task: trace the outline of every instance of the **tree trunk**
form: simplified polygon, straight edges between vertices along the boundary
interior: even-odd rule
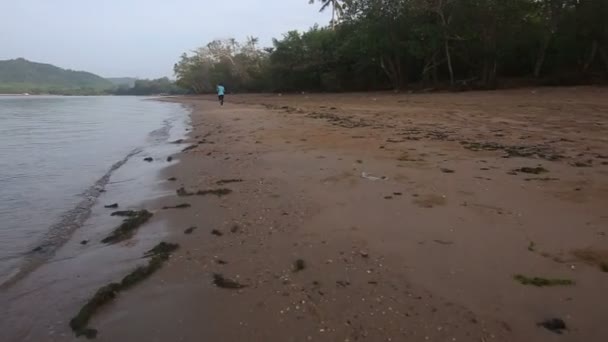
[[[381,60],[381,66],[384,71],[389,79],[390,82],[394,90],[400,90],[402,86],[402,82],[401,75],[399,71],[398,66],[391,58],[386,58],[382,57]],[[398,59],[397,62],[398,64]]]
[[[484,87],[491,89],[495,89],[497,85],[497,61],[496,56],[485,56],[484,61],[481,78]]]
[[[453,86],[454,84],[454,74],[451,55],[450,51],[449,42],[449,38],[447,30],[448,30],[448,21],[451,21],[451,17],[447,21],[443,11],[443,2],[440,2],[438,12],[442,23],[444,43],[444,47],[446,56],[450,78],[450,85]]]
[[[433,54],[432,63],[433,63],[432,70],[432,78],[433,86],[437,85],[438,79],[438,71],[437,54]]]
[[[599,47],[600,54],[605,65],[607,73],[608,71],[608,52],[607,52],[605,47],[601,46],[603,47]]]
[[[535,78],[539,78],[541,73],[542,67],[543,67],[546,56],[546,52],[549,46],[550,42],[552,38],[552,34],[550,34],[543,40],[542,44],[535,66],[534,72],[534,76]]]
[[[597,41],[595,39],[592,44],[591,54],[590,55],[583,68],[583,73],[586,73],[591,65],[595,59],[597,53],[598,45]]]
[[[448,42],[447,36],[444,41],[445,41],[445,50],[447,61],[450,78],[450,85],[453,86],[454,84],[454,74],[451,56],[449,45],[449,40]]]

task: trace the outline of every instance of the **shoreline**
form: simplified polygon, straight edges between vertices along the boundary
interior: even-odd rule
[[[596,304],[608,283],[598,264],[606,248],[606,217],[602,212],[608,202],[608,141],[604,134],[608,125],[608,97],[604,89],[572,88],[458,94],[398,95],[385,94],[279,95],[231,95],[223,108],[210,96],[160,99],[191,106],[191,130],[181,146],[191,149],[174,155],[177,162],[161,172],[171,193],[148,202],[144,207],[155,210],[155,217],[131,240],[121,243],[120,249],[137,258],[130,246],[146,231],[168,228],[160,240],[181,245],[159,271],[99,310],[91,320],[100,341],[160,340],[263,341],[355,341],[444,340],[475,341],[552,341],[556,333],[538,324],[550,319],[561,319],[568,325],[563,337],[573,340],[603,340],[608,334],[602,322],[608,310]],[[526,277],[571,280],[573,285],[546,287],[527,286],[517,281]],[[186,203],[191,206],[183,209],[159,209]],[[63,313],[64,325],[76,311]],[[81,290],[80,303],[92,294]]]

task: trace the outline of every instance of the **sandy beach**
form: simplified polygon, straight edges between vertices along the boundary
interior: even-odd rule
[[[122,293],[95,313],[89,325],[98,330],[98,341],[605,341],[608,337],[606,295],[608,281],[608,90],[584,87],[442,94],[230,95],[222,108],[213,97],[166,98],[192,106],[192,127],[182,153],[172,156],[180,162],[164,170],[166,185],[176,194],[143,204],[155,214],[150,224],[169,227],[162,240],[180,245],[161,269],[148,279]],[[191,206],[179,209],[161,209],[182,204]],[[129,249],[131,240],[116,246]]]
[[[287,341],[492,341],[603,341],[608,335],[604,320],[608,310],[602,303],[608,279],[600,264],[607,261],[608,197],[608,97],[605,89],[571,88],[452,94],[404,95],[376,94],[318,95],[239,95],[229,97],[227,105],[220,108],[212,97],[173,99],[193,106],[193,129],[188,144],[194,147],[179,156],[180,163],[167,171],[167,177],[175,177],[174,187],[192,191],[226,188],[233,191],[225,196],[193,196],[166,198],[158,206],[190,203],[192,208],[163,211],[175,233],[170,239],[181,246],[161,272],[121,297],[92,321],[102,340],[134,340]],[[540,287],[522,284],[514,279],[516,275],[573,281],[573,285]],[[245,286],[240,289],[218,288],[213,282],[214,272]],[[567,330],[552,331],[537,324],[553,318],[564,320]],[[196,227],[189,235],[182,231]]]

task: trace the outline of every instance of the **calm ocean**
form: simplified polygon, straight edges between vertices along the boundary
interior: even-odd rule
[[[149,184],[163,167],[167,166],[166,156],[175,151],[176,146],[167,143],[184,135],[188,110],[178,104],[133,97],[70,97],[40,96],[0,96],[0,284],[24,271],[28,258],[34,257],[38,260],[51,257],[91,215],[91,207],[99,200],[114,201],[118,199],[132,205],[145,196],[151,196]],[[105,194],[105,188],[119,183],[111,197]],[[156,160],[147,164],[143,158],[151,156]]]

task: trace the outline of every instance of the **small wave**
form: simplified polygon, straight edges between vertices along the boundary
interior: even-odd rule
[[[7,280],[0,285],[0,289],[8,288],[26,276],[38,267],[44,262],[52,257],[59,248],[68,241],[76,229],[80,228],[89,217],[91,213],[91,209],[105,188],[114,172],[125,164],[132,157],[142,152],[142,150],[138,148],[133,150],[122,159],[112,165],[108,171],[90,187],[81,194],[82,200],[73,208],[61,215],[59,221],[52,225],[36,248],[26,253],[20,267],[9,276]]]
[[[177,119],[175,118],[169,118],[162,121],[162,127],[152,131],[149,133],[149,137],[153,142],[158,143],[162,143],[167,141],[170,135],[171,130],[173,127],[173,122]]]

